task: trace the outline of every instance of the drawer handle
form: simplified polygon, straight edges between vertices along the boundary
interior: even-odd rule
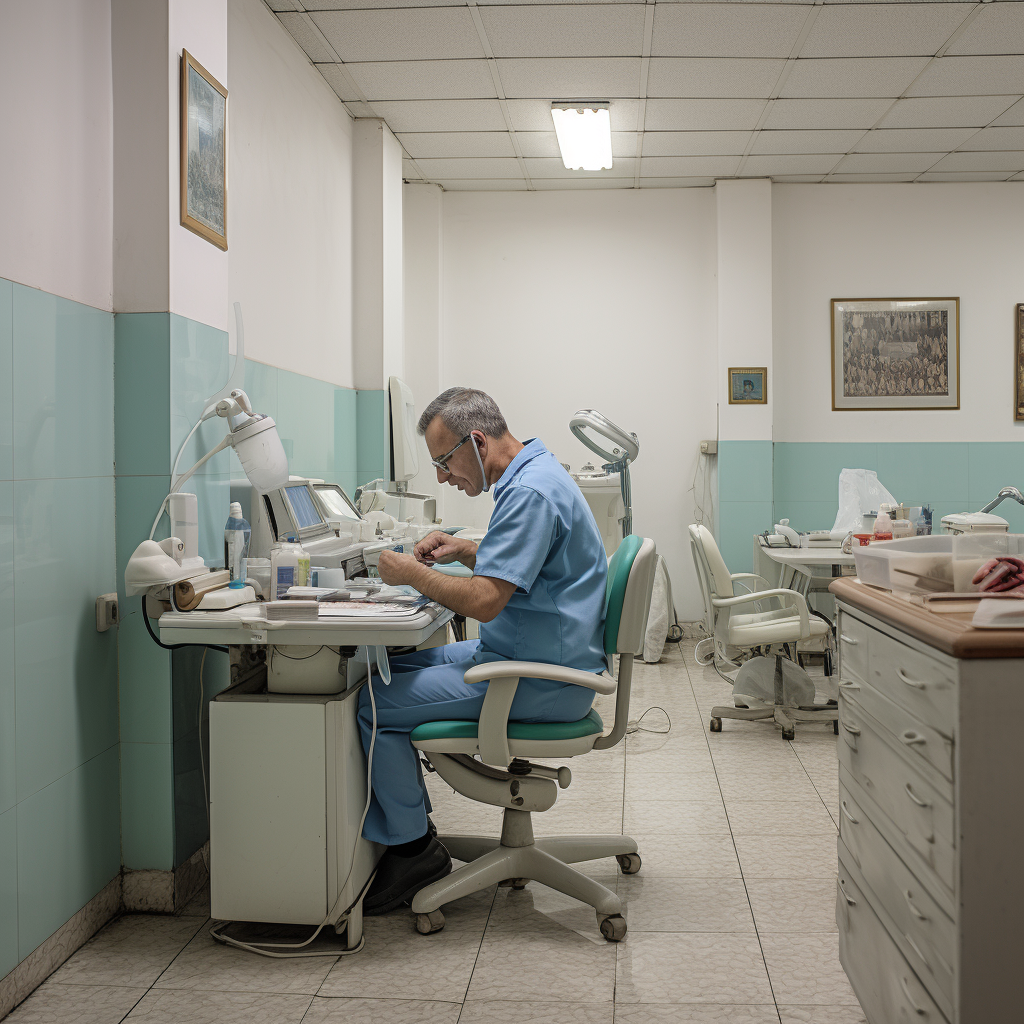
[[[845,720],[841,722],[843,728],[852,735],[857,736],[861,735],[861,729],[855,725],[851,725]]]
[[[910,799],[918,806],[923,808],[931,806],[930,802],[923,800],[914,793],[910,783],[905,784],[905,791]]]
[[[927,743],[927,738],[912,730],[906,730],[900,734],[901,741],[906,745],[911,746],[917,744],[923,744]]]
[[[930,973],[934,973],[929,962],[918,946],[908,934],[903,933],[904,938],[928,969]]]
[[[857,906],[857,901],[848,895],[841,882],[837,881],[838,888],[849,906]]]
[[[853,824],[856,825],[860,824],[859,819],[855,818],[849,810],[845,801],[841,801],[841,809],[846,818]]]
[[[861,686],[858,684],[848,680],[840,680],[839,684],[838,684],[840,688],[854,690],[860,690]]]
[[[844,633],[840,633],[840,638],[841,642],[845,643],[851,646],[859,645],[861,641],[859,639],[849,636]]]
[[[924,1016],[928,1012],[923,1008],[918,1006],[911,995],[907,981],[905,977],[900,975],[900,985],[907,1000],[911,1007],[917,1015]]]
[[[921,921],[926,921],[930,918],[919,910],[912,900],[912,893],[908,890],[904,890],[903,895],[912,913]]]
[[[911,679],[902,668],[898,668],[897,674],[901,681],[913,688],[922,690],[926,688],[926,683]]]

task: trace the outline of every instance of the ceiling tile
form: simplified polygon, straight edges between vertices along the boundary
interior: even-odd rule
[[[548,132],[517,132],[515,137],[523,156],[530,158],[554,158],[561,159],[555,132],[553,130]],[[612,132],[612,148],[613,158],[636,157],[637,136],[636,132]]]
[[[821,9],[801,50],[803,57],[865,57],[915,55],[932,55],[938,50],[975,6],[973,3],[892,3],[864,4],[848,3],[827,5]]]
[[[336,57],[324,44],[318,33],[314,29],[307,15],[300,13],[279,13],[278,18],[292,37],[296,40],[312,61],[317,62],[335,61]]]
[[[518,161],[513,158],[472,158],[450,159],[418,159],[417,163],[422,174],[429,180],[464,178],[513,178],[522,173]]]
[[[895,152],[919,152],[952,151],[974,135],[976,130],[972,128],[910,128],[908,129],[874,129],[863,136],[853,149],[858,152],[870,153]]]
[[[422,176],[413,161],[404,158],[402,163],[403,173],[403,177],[408,180],[421,180]]]
[[[538,99],[511,99],[507,104],[515,132],[544,131],[552,131],[551,101]],[[638,99],[611,99],[610,104],[610,116],[612,132],[633,132],[637,131]]]
[[[835,154],[825,155],[777,155],[749,156],[742,165],[741,174],[745,177],[767,176],[778,174],[826,174],[834,167],[841,157]]]
[[[316,64],[317,68],[334,91],[344,102],[357,102],[363,98],[360,90],[348,73],[347,66],[332,62]]]
[[[1011,104],[1012,100],[1001,96],[986,96],[982,97],[928,97],[900,99],[880,122],[879,127],[893,128],[902,127],[983,127],[993,120]]]
[[[914,181],[917,175],[913,173],[906,174],[890,173],[873,174],[867,173],[846,173],[848,174],[833,175],[828,178],[828,183],[859,183],[863,184],[874,183],[905,183]]]
[[[888,58],[848,58],[798,59],[792,66],[780,95],[789,98],[899,97],[928,63],[928,57]]]
[[[643,50],[644,11],[642,6],[634,4],[610,4],[597,6],[581,5],[503,7],[482,8],[479,12],[495,57],[640,56]]]
[[[1024,149],[1024,127],[988,127],[973,135],[958,146],[949,148],[960,148],[964,150],[1015,150]]]
[[[648,131],[644,133],[643,148],[643,156],[722,156],[741,155],[745,150],[751,134],[749,131],[718,131],[656,132]]]
[[[522,178],[516,179],[465,179],[441,180],[436,182],[446,191],[493,191],[497,192],[518,191],[527,191],[526,179]]]
[[[1024,126],[1024,100],[1019,100],[1008,109],[999,117],[993,123],[994,126]]]
[[[1024,56],[1016,55],[998,56],[966,56],[946,57],[933,61],[908,92],[909,96],[946,96],[1024,94]]]
[[[497,62],[499,73],[505,96],[510,98],[587,99],[599,100],[614,97],[638,97],[641,63],[640,58],[528,58],[502,59]]]
[[[602,179],[590,178],[579,178],[545,179],[531,178],[532,185],[537,191],[556,190],[593,190],[616,189],[630,189],[634,187],[634,177],[627,177]]]
[[[710,98],[743,97],[768,97],[774,88],[785,65],[785,60],[729,58],[653,58],[650,64],[647,92],[648,97],[701,97]]]
[[[485,57],[471,14],[465,6],[444,8],[419,8],[399,10],[349,10],[317,12],[311,16],[344,62],[356,62]]]
[[[1018,180],[1006,171],[994,172],[975,171],[971,172],[933,172],[929,171],[915,179],[920,182],[938,182],[947,181],[951,182],[974,181],[978,182],[989,181],[995,181]]]
[[[501,131],[507,128],[498,100],[437,100],[381,101],[374,104],[373,108],[378,115],[385,120],[392,132]]]
[[[730,177],[734,175],[739,165],[740,158],[736,156],[686,156],[682,157],[644,157],[641,161],[641,175],[648,177],[678,177],[697,176]]]
[[[847,130],[781,131],[758,131],[751,154],[808,154],[847,153],[864,134],[860,129]]]
[[[454,6],[453,0],[293,0],[296,8],[304,7],[307,11],[319,11],[355,9],[374,9],[432,7]]]
[[[659,56],[740,57],[789,57],[808,11],[796,5],[729,3],[671,3],[656,5],[651,54]]]
[[[646,102],[645,130],[662,131],[717,130],[753,130],[765,106],[765,101],[758,99],[653,99]]]
[[[1024,170],[1024,151],[1012,151],[1010,152],[965,152],[951,153],[930,169],[937,171],[996,171],[1017,172]]]
[[[716,180],[712,177],[640,177],[640,188],[673,188],[696,187],[713,187]]]
[[[634,177],[636,170],[636,157],[613,159],[613,168],[599,171],[583,171],[566,169],[563,162],[560,158],[530,158],[525,160],[527,172],[531,178],[546,178],[550,179],[567,177],[576,178],[609,178]]]
[[[1000,2],[985,5],[949,49],[949,54],[981,54],[1020,53],[1021,41],[1024,37],[1024,3]]]
[[[884,173],[917,174],[927,170],[945,155],[941,153],[895,153],[867,154],[857,153],[845,157],[836,168],[839,173]]]
[[[449,132],[435,133],[400,133],[397,138],[412,158],[504,157],[514,157],[515,153],[509,134],[505,132]]]
[[[369,63],[348,63],[345,67],[368,100],[493,98],[497,95],[486,60],[424,60]]]
[[[777,184],[794,183],[804,184],[811,183],[820,183],[823,179],[823,175],[813,175],[772,175],[772,181]]]
[[[812,129],[866,129],[872,127],[889,106],[891,101],[885,99],[780,99],[773,102],[768,118],[763,127],[774,130],[791,129],[795,130]]]

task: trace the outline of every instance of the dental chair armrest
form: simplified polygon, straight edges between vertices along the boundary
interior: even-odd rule
[[[788,605],[794,607],[799,616],[801,628],[801,638],[807,638],[810,634],[809,612],[806,600],[799,592],[788,589],[776,588],[728,598],[712,597],[712,602],[715,607],[730,608],[743,605],[756,603],[769,598],[777,598],[782,606]]]
[[[734,573],[729,576],[733,582],[748,580],[759,581],[770,588],[772,584],[764,577],[755,573]],[[752,587],[750,592],[755,592]],[[743,586],[748,586],[744,582]]]
[[[478,728],[478,742],[481,759],[486,764],[506,767],[512,760],[508,745],[507,731],[510,709],[521,677],[540,678],[583,686],[608,695],[616,690],[616,681],[605,676],[550,664],[512,661],[496,661],[475,666],[464,673],[464,679],[467,684],[489,683],[481,710]]]

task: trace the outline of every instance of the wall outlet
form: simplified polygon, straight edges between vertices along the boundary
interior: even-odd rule
[[[96,628],[100,633],[119,623],[118,604],[118,597],[116,593],[102,595],[96,599]]]
[[[703,455],[717,455],[717,449],[718,445],[717,440],[701,440],[699,447],[700,453]]]

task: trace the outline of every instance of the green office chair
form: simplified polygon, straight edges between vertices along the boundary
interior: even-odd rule
[[[625,538],[609,563],[606,596],[605,652],[619,655],[618,678],[542,663],[499,661],[476,666],[464,673],[467,684],[488,683],[479,721],[439,721],[422,724],[410,734],[414,746],[426,754],[439,775],[457,791],[477,801],[504,808],[502,837],[448,836],[438,837],[454,858],[468,862],[445,878],[419,890],[412,902],[419,932],[427,934],[444,928],[442,905],[508,879],[518,889],[533,879],[595,907],[601,932],[609,941],[620,941],[627,932],[620,897],[570,864],[615,855],[623,873],[632,874],[641,868],[636,841],[623,835],[569,836],[534,839],[531,813],[548,810],[555,802],[558,788],[568,788],[572,775],[567,767],[554,768],[531,763],[529,758],[569,758],[618,744],[627,728],[633,658],[642,652],[655,572],[655,542],[632,535]],[[544,678],[584,686],[604,695],[616,692],[615,721],[607,731],[595,709],[576,722],[532,724],[507,720],[520,677]]]

